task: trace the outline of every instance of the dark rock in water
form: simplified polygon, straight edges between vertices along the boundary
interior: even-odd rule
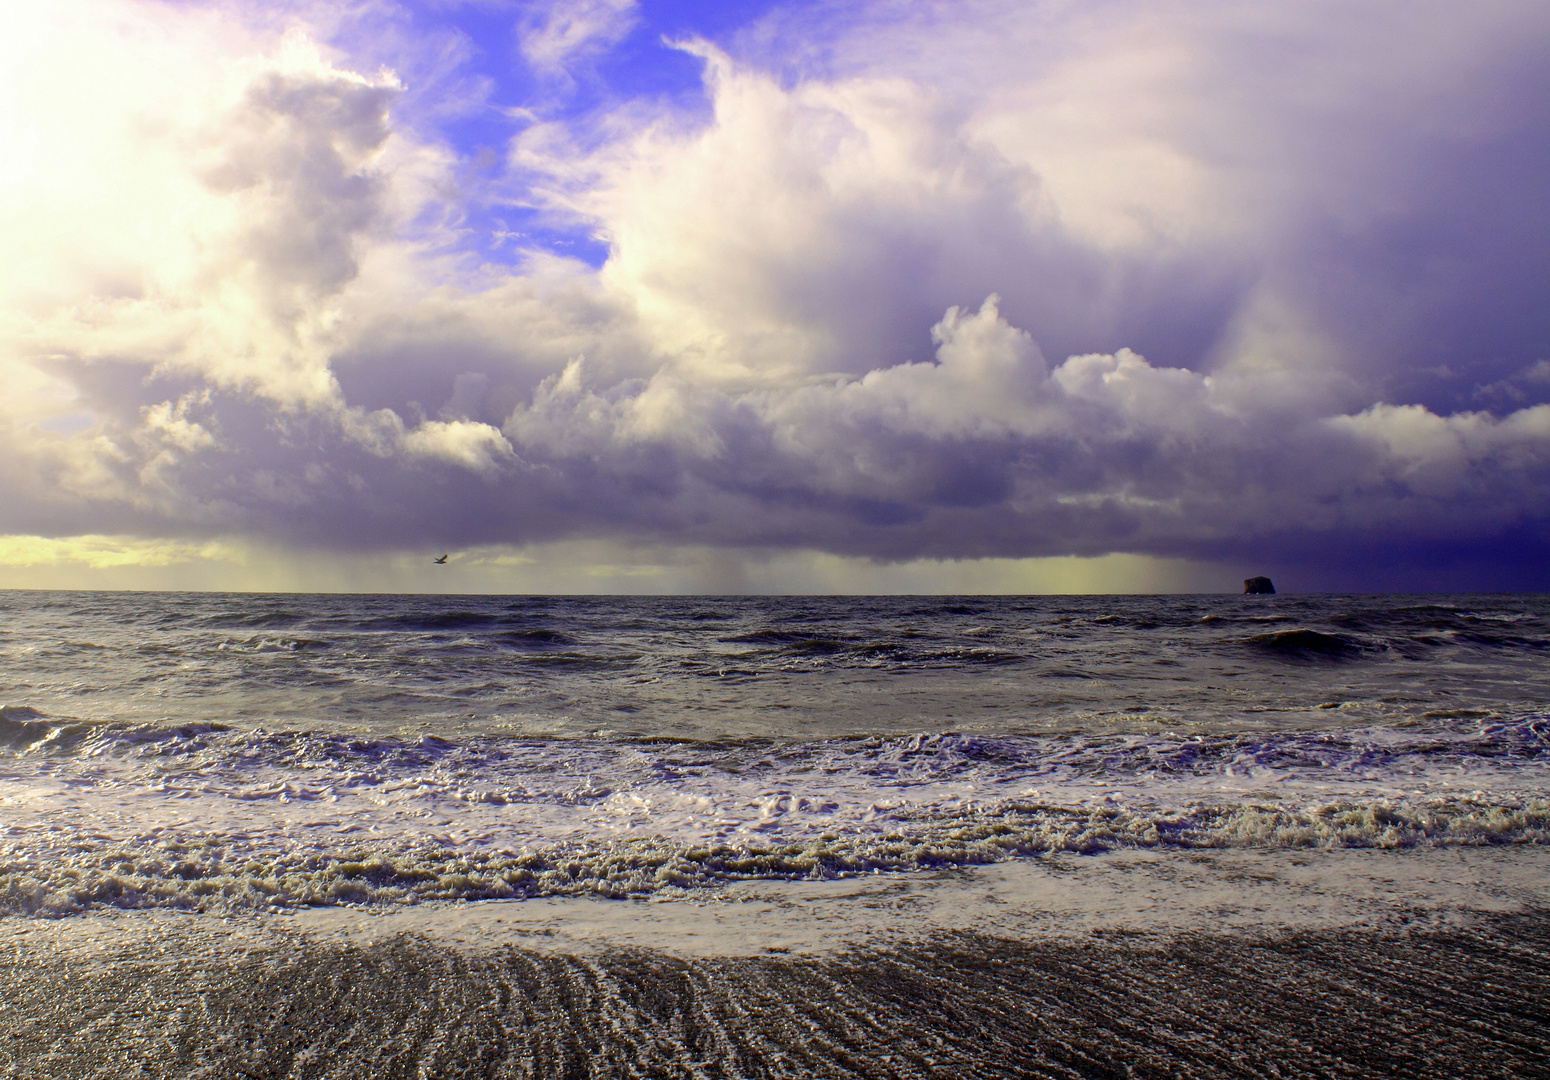
[[[1263,576],[1256,576],[1244,580],[1244,594],[1275,594],[1276,591],[1270,578]]]

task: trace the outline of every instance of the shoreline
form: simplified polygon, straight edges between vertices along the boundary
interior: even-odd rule
[[[862,875],[825,881],[755,880],[646,900],[562,896],[379,908],[317,907],[277,916],[316,940],[357,944],[405,933],[464,951],[515,946],[589,955],[617,948],[644,948],[684,956],[748,956],[771,952],[817,956],[964,931],[1010,940],[1066,938],[1098,933],[1165,935],[1210,932],[1253,933],[1347,929],[1460,928],[1479,918],[1550,910],[1550,846],[1514,845],[1396,850],[1120,850],[1090,855],[1062,853],[942,871]]]
[[[716,887],[671,890],[648,898],[566,895],[389,905],[335,905],[251,912],[103,908],[64,917],[0,916],[0,948],[17,935],[36,935],[64,952],[129,952],[146,933],[170,932],[207,942],[303,938],[319,944],[362,945],[404,935],[471,951],[511,946],[581,954],[643,948],[685,956],[746,956],[774,951],[811,956],[964,930],[1015,941],[1113,932],[1143,934],[1462,928],[1478,918],[1550,910],[1550,845],[1517,844],[1399,849],[1120,849],[1095,854],[1055,853],[947,870],[862,874],[826,880],[738,879]]]
[[[0,1075],[29,1077],[544,1076],[676,1075],[725,1076],[1159,1076],[1338,1075],[1545,1075],[1550,1053],[1550,848],[1527,846],[1430,851],[1121,853],[1029,859],[957,872],[731,885],[714,899],[634,901],[563,899],[421,905],[380,913],[330,907],[283,915],[223,916],[147,911],[56,919],[0,918]]]

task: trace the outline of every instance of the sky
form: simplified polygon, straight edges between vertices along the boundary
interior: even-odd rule
[[[1268,573],[1283,591],[1550,590],[1550,15],[1543,1],[996,0],[819,2],[600,0],[355,0],[225,3],[184,0],[7,0],[0,70],[0,587],[499,592],[1238,592],[1244,577]]]

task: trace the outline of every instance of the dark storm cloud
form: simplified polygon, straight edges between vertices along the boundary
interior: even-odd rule
[[[164,62],[149,44],[114,72],[130,99],[62,129],[60,157],[125,164],[118,182],[145,192],[136,221],[121,214],[88,231],[43,174],[23,176],[32,263],[1,295],[15,395],[5,419],[4,532],[249,538],[343,551],[597,538],[734,548],[800,548],[887,559],[1127,553],[1275,561],[1328,586],[1439,582],[1549,586],[1550,314],[1540,278],[1550,233],[1543,9],[1530,5],[1257,8],[1113,4],[1081,9],[976,3],[949,9],[858,8],[842,27],[779,11],[725,52],[697,42],[715,114],[699,121],[652,102],[613,100],[586,115],[533,115],[482,192],[593,230],[611,251],[600,271],[533,246],[511,266],[473,265],[464,254],[460,149],[434,137],[430,105],[387,75],[352,75],[349,39],[331,60],[297,32],[279,41],[216,19],[186,30],[226,65],[133,81]],[[528,13],[523,47],[555,86],[572,55],[591,65],[641,17],[630,4]],[[114,17],[161,26],[171,11],[120,2]],[[825,55],[800,47],[820,31],[836,43]],[[86,21],[104,4],[65,8]]]

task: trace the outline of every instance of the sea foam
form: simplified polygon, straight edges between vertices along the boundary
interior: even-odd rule
[[[0,908],[38,914],[68,914],[96,907],[255,908],[588,894],[633,898],[754,878],[826,878],[971,865],[1052,853],[1164,847],[1378,848],[1546,842],[1550,837],[1550,723],[1542,717],[1450,727],[1196,737],[1144,736],[987,737],[953,734],[795,742],[686,743],[508,738],[366,738],[321,732],[253,732],[216,725],[118,728],[55,724],[31,714],[0,720],[21,744],[0,762],[0,796],[8,813],[0,844]]]

